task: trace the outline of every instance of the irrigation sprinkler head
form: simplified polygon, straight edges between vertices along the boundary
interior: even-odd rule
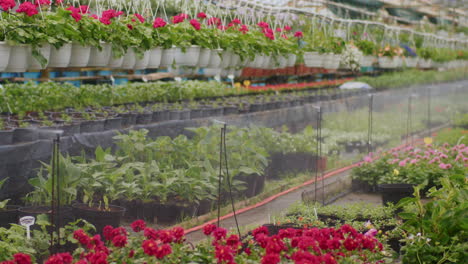
[[[215,119],[212,119],[212,122],[215,123],[224,125],[228,125],[227,124],[226,122]]]
[[[61,136],[65,133],[64,132],[63,130],[56,129],[58,130],[46,129],[41,129],[41,132],[47,134],[51,136],[58,137],[56,136]]]

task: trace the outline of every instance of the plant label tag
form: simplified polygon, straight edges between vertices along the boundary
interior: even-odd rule
[[[229,74],[227,77],[229,78],[227,79],[233,80],[234,79],[234,75],[233,74]]]
[[[221,82],[221,77],[218,73],[215,77],[214,75],[214,79],[218,82]]]
[[[114,79],[113,75],[111,75],[109,76],[112,86],[116,85],[115,84],[115,77]]]
[[[182,78],[180,77],[174,77],[174,79],[175,81],[180,83],[181,81],[182,83]]]
[[[146,83],[148,82],[148,79],[146,77],[142,77],[142,81]]]
[[[21,225],[26,227],[27,235],[27,239],[30,239],[30,226],[34,225],[35,221],[35,218],[32,216],[26,216],[19,219],[20,226]]]

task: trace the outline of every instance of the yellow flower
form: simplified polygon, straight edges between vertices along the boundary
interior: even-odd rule
[[[396,169],[394,169],[393,172],[393,174],[397,176],[398,174],[399,176],[399,171]]]
[[[249,80],[245,80],[243,83],[245,87],[246,85],[246,87],[250,86],[251,82]]]
[[[234,87],[237,88],[241,88],[241,83],[237,82],[235,84],[234,82]]]
[[[431,137],[425,137],[424,139],[424,143],[427,145],[432,144],[433,140]]]

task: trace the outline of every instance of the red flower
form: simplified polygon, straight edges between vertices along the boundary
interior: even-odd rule
[[[173,237],[171,232],[168,230],[158,230],[157,233],[158,238],[164,243],[171,243],[173,241]]]
[[[230,263],[232,262],[234,258],[233,253],[234,255],[234,251],[228,246],[223,246],[219,245],[217,247],[216,245],[215,257],[218,259],[218,263],[221,263],[225,262]]]
[[[158,248],[157,243],[153,240],[145,240],[144,242],[143,240],[142,246],[144,253],[150,256],[155,256],[158,250]]]
[[[145,18],[141,15],[137,13],[133,14],[135,15],[135,18],[136,16],[138,20],[142,23],[143,23],[145,22]]]
[[[108,225],[103,228],[103,234],[105,239],[111,241],[113,237],[112,233],[114,229],[112,226]]]
[[[112,238],[111,240],[116,236],[120,235],[127,236],[127,232],[125,228],[121,227],[119,227],[114,229],[113,229],[111,233]]]
[[[289,39],[287,35],[286,34],[282,34],[281,37],[285,39]]]
[[[146,228],[146,224],[145,221],[141,220],[137,220],[135,221],[131,224],[132,231],[133,230],[135,232],[139,232],[145,229]]]
[[[96,14],[92,14],[91,16],[90,14],[90,17],[95,19],[99,19],[99,18]]]
[[[122,11],[118,11],[110,9],[109,10],[103,11],[102,15],[100,19],[100,22],[106,25],[110,25],[112,23],[111,19],[118,17],[124,13]]]
[[[271,253],[278,254],[281,252],[281,251],[286,249],[286,247],[284,244],[284,243],[281,238],[277,235],[270,237],[265,248],[267,254],[273,254]]]
[[[285,27],[284,25],[284,30],[286,31],[290,31],[292,28],[290,26],[286,25]]]
[[[197,18],[202,19],[208,18],[207,17],[207,15],[203,12],[201,12],[197,14]]]
[[[135,254],[135,251],[134,250],[130,250],[129,254],[128,255],[129,258],[133,258]]]
[[[15,262],[11,260],[6,260],[8,261],[4,261],[0,262],[0,264],[15,264]]]
[[[90,264],[105,264],[109,263],[107,261],[108,254],[104,252],[99,251],[94,253],[88,253],[90,254],[86,255],[86,258]]]
[[[89,11],[89,6],[87,5],[80,5],[80,7],[78,8],[80,12],[80,13],[85,14],[87,14]]]
[[[91,239],[90,238],[82,229],[75,230],[73,235],[74,239],[78,240],[79,243],[84,246],[88,246],[88,243],[89,245]]]
[[[328,249],[335,250],[335,249],[339,249],[341,246],[340,240],[335,238],[334,239],[328,240],[327,241],[327,245]]]
[[[0,7],[6,12],[7,12],[16,6],[16,4],[14,0],[0,0]]]
[[[282,32],[282,29],[280,28],[276,28],[275,31],[278,32]]]
[[[17,253],[13,255],[13,258],[16,264],[30,264],[32,263],[31,258],[28,254],[21,253]]]
[[[71,264],[73,260],[72,255],[71,257],[70,253],[59,253],[54,255],[53,255],[50,257],[48,259],[45,263],[46,264]]]
[[[15,11],[18,13],[24,13],[28,16],[32,16],[38,14],[38,11],[36,6],[30,2],[25,2],[21,4],[20,4],[17,10]]]
[[[159,17],[155,19],[153,23],[153,28],[156,28],[165,27],[167,23],[161,18]]]
[[[58,5],[63,3],[63,0],[55,0],[55,4]]]
[[[269,24],[265,22],[259,22],[257,25],[260,27],[266,29],[264,28],[269,28]]]
[[[115,236],[112,240],[112,244],[116,247],[120,247],[120,248],[124,247],[127,243],[127,237],[123,235],[119,235]]]
[[[207,224],[209,225],[205,225],[203,228],[203,232],[205,235],[209,235],[212,234],[215,229],[216,231],[216,225],[212,224]]]
[[[215,229],[212,235],[216,240],[219,240],[226,237],[227,232],[226,229],[219,227]]]
[[[255,237],[259,234],[262,234],[269,235],[269,232],[267,227],[263,226],[259,227],[253,230],[252,233],[253,237]]]
[[[303,35],[302,31],[296,31],[294,35],[294,37],[298,38],[302,38],[303,36]]]
[[[243,33],[244,34],[246,34],[249,30],[247,26],[248,25],[241,25],[239,29],[239,31]]]
[[[197,21],[199,20],[193,19],[189,21],[191,22],[190,23],[197,31],[201,29],[201,24]]]
[[[177,15],[172,17],[172,22],[173,24],[177,24],[183,22],[184,22],[184,21],[186,18],[186,16],[182,16],[185,14],[180,14],[182,15]]]
[[[237,18],[235,19],[234,19],[230,22],[237,25],[239,25],[241,24],[241,20]]]
[[[36,6],[51,5],[51,4],[50,0],[36,0],[35,2]]]
[[[168,255],[172,253],[172,249],[170,245],[166,244],[164,244],[160,247],[159,247],[155,255],[158,259],[161,259]]]
[[[358,248],[358,244],[355,240],[351,238],[347,238],[344,242],[343,244],[345,248],[349,251],[352,251]]]
[[[214,25],[219,26],[221,23],[221,19],[214,17],[212,17],[208,19],[207,22],[208,25]]]
[[[234,235],[230,235],[226,240],[226,244],[235,250],[239,248],[238,247],[242,244],[241,243],[239,239],[239,237],[240,236],[232,234]]]
[[[175,241],[175,242],[179,243],[182,242],[185,234],[184,229],[180,227],[174,227],[171,231],[173,237]]]
[[[157,239],[158,237],[158,232],[155,230],[151,228],[145,228],[144,231],[144,236],[149,239]]]
[[[276,264],[280,262],[280,256],[277,254],[268,254],[264,256],[263,255],[261,262],[261,264]]]

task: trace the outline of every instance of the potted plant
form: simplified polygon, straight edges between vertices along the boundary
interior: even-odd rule
[[[367,40],[361,39],[363,40],[358,40],[354,42],[357,48],[358,46],[359,50],[361,50],[364,56],[362,57],[361,64],[362,67],[371,67],[373,64],[375,59],[376,47],[374,42]]]
[[[398,67],[398,61],[395,57],[399,56],[398,51],[400,50],[399,46],[398,48],[392,47],[390,45],[386,45],[385,47],[380,49],[378,52],[378,57],[379,67],[384,68],[394,68]]]
[[[0,227],[2,227],[6,228],[10,226],[10,224],[16,224],[18,220],[18,206],[11,205],[7,205],[10,200],[11,199],[6,199],[2,201],[0,201]],[[0,189],[1,191],[2,187],[8,179],[9,178],[4,178],[6,179],[0,180]]]

